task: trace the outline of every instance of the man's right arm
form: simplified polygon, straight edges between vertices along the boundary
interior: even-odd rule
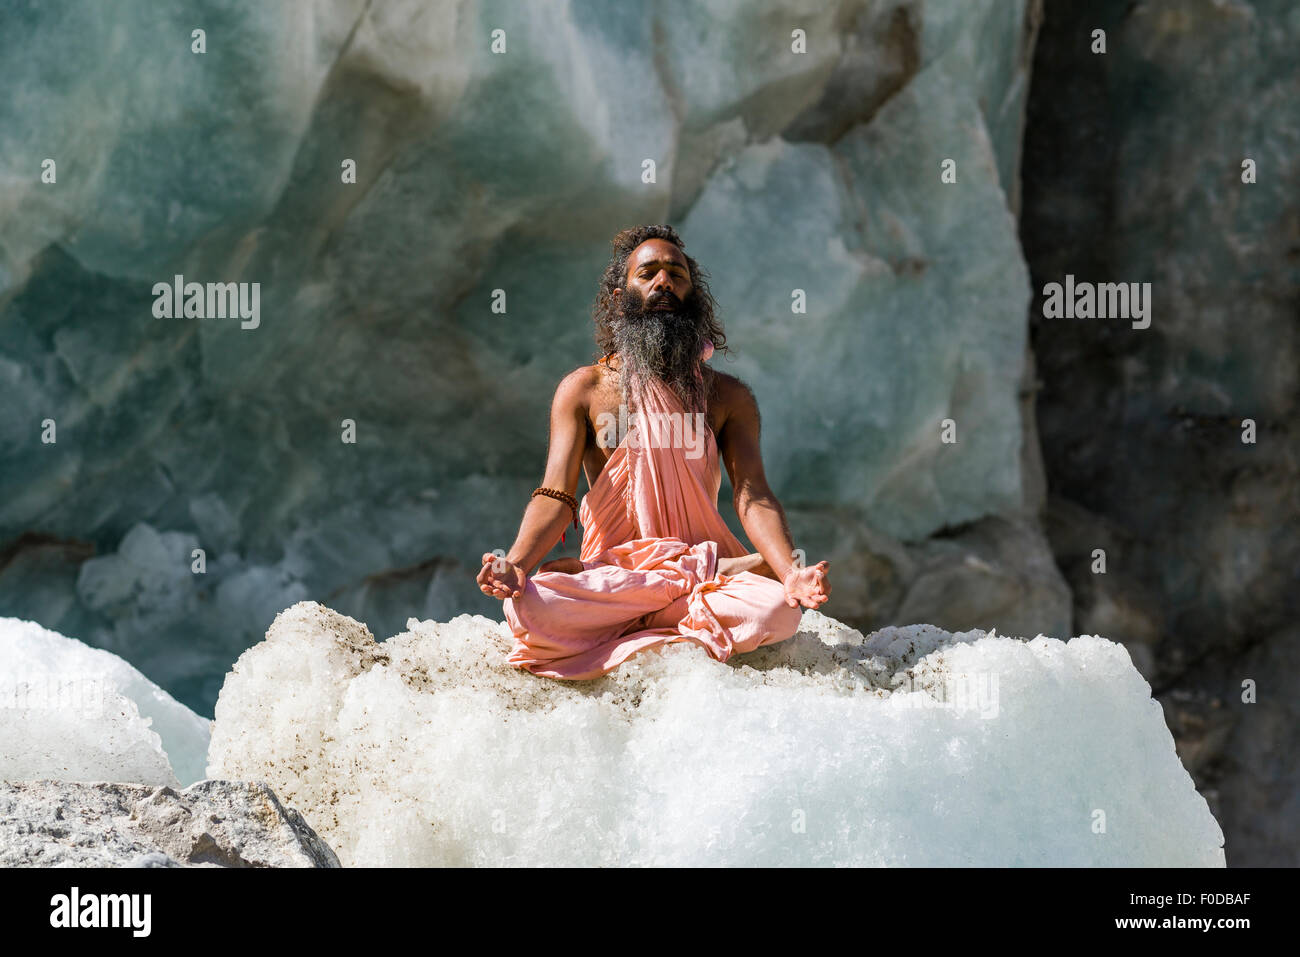
[[[586,444],[587,410],[593,374],[588,366],[569,374],[558,385],[552,402],[547,464],[541,485],[576,496]],[[573,519],[572,511],[563,501],[537,494],[528,501],[515,542],[505,556],[505,564],[516,566],[526,577],[554,546]],[[492,568],[485,555],[485,567],[478,577],[482,590],[493,595]],[[514,589],[522,592],[523,582],[507,582],[507,594],[496,593],[493,597],[508,598]]]

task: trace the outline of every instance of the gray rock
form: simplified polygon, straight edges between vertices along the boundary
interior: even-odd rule
[[[954,631],[977,628],[1030,637],[1039,634],[1065,639],[1073,635],[1070,590],[1055,563],[1047,540],[1036,524],[1028,520],[991,517],[927,541],[912,552],[919,569],[892,618],[899,625],[923,623]]]
[[[867,633],[889,625],[927,623],[956,632],[975,628],[1031,637],[1039,633],[1065,639],[1076,633],[1108,633],[1073,629],[1070,589],[1055,563],[1049,544],[1031,513],[994,516],[946,530],[943,534],[911,544],[872,529],[856,515],[791,511],[790,523],[828,543],[826,552],[815,556],[831,560],[834,614],[837,619]]]
[[[1135,330],[1127,320],[1048,320],[1037,298],[1029,317],[1039,381],[1037,420],[1049,488],[1047,534],[1074,595],[1076,628],[1123,642],[1164,706],[1180,752],[1212,805],[1219,790],[1229,866],[1293,864],[1300,856],[1294,761],[1300,725],[1282,702],[1294,699],[1295,630],[1300,614],[1300,329],[1295,310],[1300,288],[1300,207],[1295,186],[1300,173],[1300,75],[1294,64],[1300,19],[1291,0],[1072,3],[1048,0],[1036,55],[1024,151],[1022,236],[1036,291],[1069,275],[1086,282],[1151,282],[1150,328]],[[1240,680],[1259,680],[1259,704],[1242,706]],[[1090,50],[1093,29],[1107,31],[1105,55]],[[1107,574],[1091,570],[1092,550],[1105,549]],[[1256,164],[1256,182],[1242,182],[1244,161]],[[1256,423],[1255,442],[1243,442],[1244,419]]]
[[[0,867],[30,866],[167,867],[339,867],[338,858],[295,809],[284,806],[265,783],[229,780],[202,780],[183,790],[124,783],[0,782]]]
[[[1263,637],[1242,656],[1216,655],[1189,673],[1180,686],[1162,697],[1167,718],[1186,766],[1224,829],[1229,864],[1236,860],[1249,866],[1294,867],[1300,859],[1300,767],[1295,760],[1297,730],[1300,726],[1300,626],[1293,625]],[[1246,681],[1251,682],[1254,700],[1246,700]]]

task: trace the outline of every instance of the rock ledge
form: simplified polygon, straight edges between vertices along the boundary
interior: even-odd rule
[[[44,780],[27,782],[0,782],[0,867],[31,866],[174,867],[340,867],[338,857],[294,809],[283,805],[266,783],[229,780],[203,780],[179,791],[171,787],[109,782],[64,782]]]

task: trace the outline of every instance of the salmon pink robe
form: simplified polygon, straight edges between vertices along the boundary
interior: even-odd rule
[[[580,504],[579,516],[584,530],[580,556],[584,570],[578,573],[542,572],[528,578],[522,597],[504,599],[505,617],[516,641],[507,661],[540,676],[568,679],[592,678],[611,671],[638,652],[676,641],[695,641],[717,660],[794,636],[801,620],[802,608],[787,606],[783,584],[749,571],[731,576],[717,573],[717,559],[747,555],[750,551],[730,532],[716,506],[721,479],[716,441],[703,416],[685,414],[675,395],[659,381],[650,381],[641,404],[646,415],[633,415],[631,427]]]

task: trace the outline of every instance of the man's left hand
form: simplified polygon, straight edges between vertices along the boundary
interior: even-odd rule
[[[828,600],[831,590],[828,575],[829,561],[823,560],[815,565],[795,568],[788,572],[784,581],[787,604],[791,607],[796,607],[800,604],[807,608],[816,609]]]

